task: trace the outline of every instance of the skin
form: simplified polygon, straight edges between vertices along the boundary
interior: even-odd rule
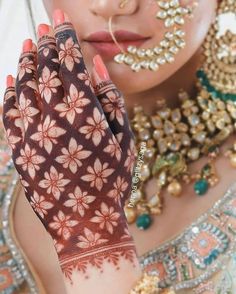
[[[176,98],[176,94],[181,87],[185,89],[192,95],[196,69],[200,66],[201,45],[211,24],[214,20],[217,1],[208,1],[200,0],[193,19],[187,21],[185,26],[187,46],[180,53],[173,64],[164,66],[157,72],[143,71],[134,74],[127,66],[116,64],[111,58],[103,57],[112,79],[124,94],[129,115],[133,107],[137,103],[143,106],[147,113],[151,113],[155,108],[156,100],[160,97],[165,97],[167,102],[171,107],[178,106],[179,102]],[[84,40],[89,34],[99,30],[108,30],[108,18],[113,15],[114,26],[112,30],[125,29],[151,38],[145,43],[145,47],[152,47],[160,41],[164,33],[164,25],[155,19],[157,8],[156,1],[138,0],[130,0],[128,5],[121,10],[119,6],[119,1],[101,0],[93,1],[51,0],[43,0],[49,16],[55,8],[59,8],[66,12],[77,31],[88,69],[92,71],[92,58],[98,52]],[[138,230],[135,225],[130,225],[130,230],[133,235],[139,256],[158,246],[180,232],[200,215],[210,208],[223,194],[229,185],[234,182],[234,173],[227,160],[222,155],[216,162],[218,174],[221,179],[220,183],[209,191],[205,197],[199,198],[193,192],[192,185],[185,185],[182,197],[178,199],[165,195],[165,208],[163,214],[154,220],[154,225],[148,230],[144,232]],[[15,219],[17,224],[16,231],[22,245],[32,262],[35,266],[47,289],[47,294],[56,293],[61,294],[66,293],[63,286],[53,246],[37,220],[35,215],[30,212],[31,208],[23,197],[19,197],[16,207]],[[190,171],[198,171],[206,162],[207,158],[203,158],[190,166]],[[155,191],[153,183],[151,181],[147,188],[147,195],[151,196]],[[36,237],[29,245],[28,236],[37,231]],[[224,145],[222,149],[227,149],[234,139],[230,138]],[[34,252],[39,248],[38,243],[42,252],[39,258]],[[187,4],[191,4],[191,0],[181,1]],[[23,218],[19,211],[25,211]],[[26,226],[26,223],[31,223],[31,226]],[[45,256],[47,263],[43,262]],[[127,79],[129,82],[127,87]]]
[[[200,0],[193,19],[187,20],[184,29],[186,32],[186,40],[187,46],[181,52],[174,63],[163,67],[158,72],[142,71],[139,73],[135,73],[128,67],[124,65],[119,65],[114,62],[112,58],[102,55],[112,79],[118,87],[122,90],[126,97],[126,105],[129,111],[132,108],[134,103],[142,103],[145,96],[145,104],[149,106],[146,111],[150,111],[157,98],[161,95],[165,95],[168,100],[173,100],[173,93],[176,93],[181,85],[191,89],[194,77],[196,66],[195,60],[199,58],[199,54],[196,54],[204,39],[211,23],[214,19],[216,3],[216,0],[206,3],[206,1]],[[58,0],[54,1],[46,0],[44,1],[49,17],[55,8],[60,8],[68,14],[77,31],[81,44],[88,69],[91,70],[92,66],[92,58],[97,52],[85,39],[92,33],[102,30],[108,31],[108,21],[110,16],[113,16],[113,31],[121,29],[128,30],[150,38],[143,46],[144,48],[153,47],[160,42],[166,30],[164,27],[163,22],[155,18],[158,8],[155,0],[130,0],[126,7],[122,9],[119,8],[119,1],[110,1],[106,0],[94,1],[71,1]],[[176,81],[176,76],[174,75],[178,70],[178,77],[190,73],[192,78],[183,84],[183,78]],[[174,84],[171,92],[166,93],[169,83]],[[182,3],[190,5],[195,1],[191,0],[186,0]],[[127,79],[129,82],[127,86]]]

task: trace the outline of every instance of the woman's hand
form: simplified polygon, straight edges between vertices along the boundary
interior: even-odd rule
[[[15,166],[20,176],[27,198],[34,210],[53,239],[65,277],[74,282],[74,271],[78,271],[85,277],[91,276],[98,270],[102,272],[110,267],[119,269],[120,263],[138,265],[133,241],[128,231],[126,220],[123,211],[123,203],[129,196],[131,185],[132,170],[134,159],[134,148],[133,137],[125,110],[122,95],[108,78],[104,65],[98,55],[95,59],[94,81],[100,80],[99,84],[93,86],[85,66],[76,34],[71,24],[63,21],[55,27],[53,35],[52,29],[48,30],[46,25],[41,25],[40,30],[42,35],[38,42],[38,49],[34,44],[20,56],[18,73],[15,85],[7,88],[5,96],[3,119],[8,141],[12,148],[12,155]],[[129,287],[133,284],[132,278]]]

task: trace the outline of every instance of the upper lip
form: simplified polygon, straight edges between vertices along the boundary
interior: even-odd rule
[[[114,32],[113,33],[117,41],[120,42],[135,41],[149,39],[149,37],[147,37],[128,31],[123,30],[119,30]],[[86,36],[85,41],[94,42],[104,42],[102,43],[114,42],[110,33],[106,31],[97,31],[97,32],[90,34],[87,38]]]

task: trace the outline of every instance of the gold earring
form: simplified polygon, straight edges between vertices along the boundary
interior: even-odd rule
[[[213,97],[221,99],[225,101],[231,100],[236,102],[236,34],[232,32],[231,28],[222,32],[221,22],[222,18],[234,16],[234,20],[236,17],[236,1],[232,0],[223,0],[219,5],[215,22],[210,29],[203,46],[204,50],[202,68],[198,72],[198,77],[201,84]]]
[[[179,53],[180,50],[184,48],[186,44],[184,39],[185,33],[182,29],[182,27],[185,23],[185,17],[193,15],[193,11],[196,7],[196,3],[191,7],[182,7],[179,0],[173,0],[161,1],[157,0],[157,4],[160,9],[157,14],[156,17],[164,22],[165,27],[168,29],[163,38],[158,45],[153,48],[144,49],[140,49],[134,46],[130,46],[127,48],[127,52],[116,55],[114,59],[117,63],[121,64],[125,64],[131,67],[132,70],[137,72],[143,69],[148,69],[154,71],[158,71],[159,67],[167,63],[171,63],[175,61],[175,55]]]

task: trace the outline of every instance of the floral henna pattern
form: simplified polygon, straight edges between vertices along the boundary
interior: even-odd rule
[[[92,87],[92,85],[88,71],[85,69],[83,73],[80,73],[77,75],[78,79],[83,80],[86,85]]]
[[[88,166],[87,171],[89,172],[88,173],[81,177],[82,180],[90,183],[90,187],[96,187],[97,190],[100,191],[102,190],[104,184],[108,182],[108,178],[114,171],[114,169],[108,168],[110,163],[106,162],[102,164],[99,158],[96,158],[95,163],[94,161],[94,166]]]
[[[71,83],[69,93],[70,95],[63,99],[63,103],[59,103],[55,108],[60,114],[60,117],[66,117],[69,123],[73,124],[77,113],[78,114],[79,114],[83,112],[83,108],[90,103],[90,100],[84,96],[86,94],[82,91],[78,92],[77,88],[72,84]]]
[[[101,102],[103,106],[104,111],[110,115],[110,119],[112,122],[115,118],[119,123],[121,125],[125,124],[124,123],[123,114],[125,113],[123,97],[119,95],[119,92],[117,91],[108,91],[110,92],[106,93],[106,97],[101,99]]]
[[[97,233],[93,233],[92,231],[87,228],[85,228],[84,231],[84,235],[79,236],[78,239],[80,242],[77,243],[77,246],[80,248],[91,248],[97,245],[107,243],[108,241],[108,239],[103,239],[101,238],[101,234]]]
[[[51,119],[49,115],[44,119],[44,121],[38,126],[37,130],[31,137],[32,140],[37,141],[40,147],[45,149],[49,154],[52,152],[53,146],[54,145],[58,143],[57,138],[65,134],[66,130],[62,128],[56,126],[56,121]]]
[[[12,133],[10,129],[9,128],[6,132],[6,136],[7,140],[8,143],[12,150],[13,149],[14,151],[15,147],[15,144],[19,142],[21,139],[21,138],[10,134]]]
[[[58,156],[55,160],[59,163],[61,163],[65,169],[69,168],[71,172],[75,174],[78,170],[78,168],[82,166],[82,162],[81,160],[88,158],[92,153],[91,151],[85,150],[84,151],[84,147],[82,145],[78,145],[75,139],[73,138],[71,138],[69,144],[68,149],[64,147],[61,149],[62,155]]]
[[[35,65],[33,61],[27,57],[23,57],[19,64],[18,69],[18,77],[20,81],[25,75],[25,74],[29,73],[33,73],[31,72],[35,71]]]
[[[79,131],[84,134],[85,134],[86,139],[90,139],[91,138],[95,146],[98,146],[100,143],[102,139],[102,137],[104,137],[106,133],[105,131],[108,127],[108,126],[107,122],[103,113],[102,115],[98,109],[99,108],[94,108],[93,112],[93,116],[86,119],[87,125],[80,128]]]
[[[39,113],[39,110],[31,106],[31,102],[29,98],[28,100],[23,93],[22,93],[19,98],[19,103],[18,108],[22,119],[24,124],[25,130],[27,130],[28,126],[34,122],[33,117]]]
[[[73,211],[74,212],[78,212],[82,218],[83,217],[84,217],[86,208],[87,209],[89,209],[89,204],[95,201],[96,197],[94,196],[88,195],[88,192],[84,191],[82,193],[82,190],[77,186],[74,191],[75,192],[71,193],[68,195],[69,199],[63,204],[67,207],[71,207]]]
[[[41,217],[42,218],[44,218],[44,215],[46,215],[49,213],[46,211],[54,207],[53,203],[46,201],[44,196],[39,196],[39,195],[35,190],[33,197],[32,195],[30,203],[33,208]]]
[[[70,180],[64,178],[64,174],[57,171],[54,166],[51,166],[50,168],[50,172],[45,172],[44,175],[44,179],[39,182],[39,187],[46,189],[47,194],[52,194],[55,198],[55,199],[59,200],[61,193],[65,191],[65,186],[69,184],[70,182]]]
[[[42,75],[39,79],[39,89],[41,96],[45,99],[47,103],[50,103],[52,96],[53,93],[57,93],[57,87],[61,85],[61,81],[57,78],[57,73],[58,72],[54,71],[51,73],[48,67],[46,66],[43,68]]]
[[[18,165],[21,166],[22,170],[28,173],[31,178],[34,179],[36,175],[36,170],[37,172],[40,168],[40,164],[41,164],[46,161],[45,157],[41,156],[37,154],[37,150],[33,148],[29,148],[31,147],[26,143],[24,149],[22,148],[20,151],[20,156],[16,158],[15,162],[17,166]]]
[[[90,267],[94,267],[101,271],[104,263],[111,263],[118,269],[120,260],[125,259],[135,263],[136,255],[134,244],[131,236],[128,232],[128,228],[123,209],[123,203],[129,196],[131,188],[132,166],[134,160],[133,151],[133,135],[130,129],[124,106],[123,98],[120,93],[111,82],[100,86],[98,94],[92,87],[82,56],[75,32],[70,23],[65,23],[55,29],[55,37],[45,36],[39,40],[37,58],[30,53],[21,57],[18,76],[16,83],[16,93],[14,88],[7,89],[5,97],[3,119],[9,144],[12,148],[13,160],[25,190],[26,196],[32,207],[53,239],[63,272],[67,278],[71,278],[72,272],[76,270],[87,276]]]
[[[100,85],[95,87],[95,93],[99,100],[103,108],[104,113],[111,129],[115,137],[121,148],[127,152],[127,156],[132,154],[133,156],[131,160],[135,161],[135,155],[136,153],[134,141],[134,136],[131,129],[126,111],[125,112],[124,99],[122,94],[112,82],[105,82]]]
[[[65,64],[66,68],[70,71],[72,71],[75,63],[80,63],[81,57],[82,59],[82,54],[81,54],[79,45],[74,41],[72,37],[71,37],[64,42],[66,43],[60,43],[59,48],[60,46],[59,54],[59,58],[60,62]]]
[[[117,202],[121,202],[120,201],[124,196],[126,190],[129,186],[129,185],[125,179],[118,176],[118,177],[116,181],[113,185],[114,188],[108,192],[108,197],[115,198],[113,199]]]

